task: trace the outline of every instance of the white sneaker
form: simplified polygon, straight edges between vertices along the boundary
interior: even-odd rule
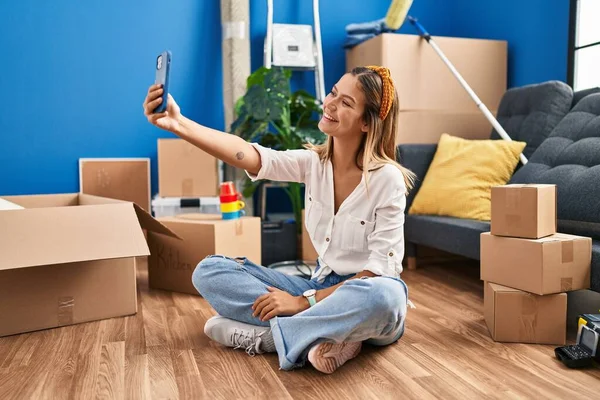
[[[356,357],[360,353],[362,346],[362,342],[344,342],[340,343],[326,342],[322,342],[312,347],[308,354],[308,361],[319,371],[327,374],[331,374],[349,360]]]
[[[232,347],[235,349],[242,348],[251,356],[267,352],[262,347],[264,335],[271,335],[270,331],[270,327],[265,327],[248,324],[230,319],[220,316],[214,316],[207,321],[204,328],[205,334],[211,339],[228,347]]]

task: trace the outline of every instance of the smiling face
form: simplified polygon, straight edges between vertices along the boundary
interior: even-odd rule
[[[367,131],[368,127],[363,118],[365,101],[365,97],[357,77],[350,74],[345,74],[341,78],[333,87],[332,91],[328,94],[324,101],[323,116],[318,125],[319,129],[326,134],[335,137],[345,137],[349,136],[362,135]]]

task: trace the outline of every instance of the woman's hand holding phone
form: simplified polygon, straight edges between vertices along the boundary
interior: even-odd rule
[[[164,90],[160,84],[153,84],[149,89],[143,105],[144,113],[150,123],[162,129],[175,133],[179,130],[181,115],[179,107],[171,95],[168,93],[167,107],[165,112],[161,113],[155,113],[153,112],[163,101],[162,95]]]

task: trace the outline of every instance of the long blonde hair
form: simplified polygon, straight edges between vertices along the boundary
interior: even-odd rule
[[[356,164],[362,171],[368,187],[369,172],[386,164],[391,164],[395,166],[402,172],[407,192],[413,188],[416,175],[396,161],[396,136],[399,114],[399,103],[397,91],[393,88],[393,100],[389,112],[383,121],[380,117],[381,105],[384,98],[383,78],[372,69],[365,67],[356,67],[349,73],[358,79],[366,100],[363,118],[368,127],[368,131],[364,136],[356,156]],[[327,141],[320,145],[307,145],[306,147],[316,152],[322,162],[330,160],[333,154],[333,137],[328,136]]]

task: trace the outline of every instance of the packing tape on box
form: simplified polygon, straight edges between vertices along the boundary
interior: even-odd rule
[[[561,278],[561,292],[564,292],[571,291],[573,287],[572,278],[573,277],[565,277]]]
[[[574,257],[574,240],[566,240],[561,242],[561,263],[564,267],[561,272],[565,275],[570,275],[570,271],[565,264],[573,263]],[[561,276],[560,287],[562,292],[572,291],[573,286],[573,280],[572,276]]]
[[[516,226],[520,225],[521,217],[520,215],[514,214],[506,214],[505,217],[506,224],[509,226]]]
[[[232,22],[226,22],[222,23],[222,39],[225,40],[232,38],[245,39],[246,26],[244,21],[234,21]]]
[[[58,307],[57,311],[58,317],[58,325],[61,326],[74,324],[73,322],[74,298],[70,296],[65,296],[63,297],[59,297],[58,302]]]
[[[573,262],[574,256],[574,242],[573,240],[569,240],[567,241],[562,241],[561,244],[561,261],[564,265],[564,263],[569,263]]]
[[[506,198],[505,201],[505,208],[508,210],[514,211],[518,211],[519,209],[520,197],[520,192],[517,190],[506,190],[505,193]]]
[[[520,192],[517,190],[505,190],[505,218],[507,226],[512,226],[519,225],[521,221],[521,215],[519,207],[520,199]]]
[[[194,185],[193,183],[193,179],[184,179],[181,184],[181,188],[182,196],[192,196],[193,194]]]
[[[534,342],[537,323],[538,305],[537,297],[530,294],[523,294],[521,301],[521,307],[519,321],[519,336],[520,340]]]

